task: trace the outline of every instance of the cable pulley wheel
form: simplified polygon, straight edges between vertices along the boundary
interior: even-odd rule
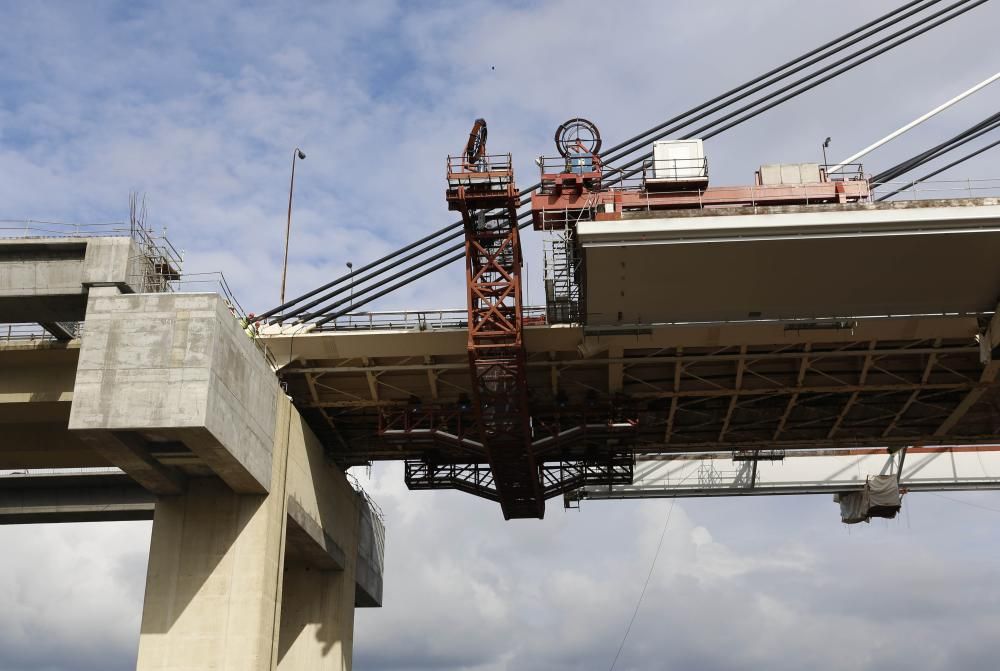
[[[554,139],[558,152],[565,158],[582,154],[590,154],[595,155],[599,153],[601,146],[601,138],[597,126],[592,122],[583,118],[574,118],[565,122],[557,128]]]
[[[485,119],[479,118],[475,120],[465,148],[465,159],[468,164],[473,165],[477,163],[485,154],[487,135],[487,125]]]

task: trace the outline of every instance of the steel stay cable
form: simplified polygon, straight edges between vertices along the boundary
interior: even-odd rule
[[[700,114],[680,125],[663,131],[644,140],[641,146],[646,146],[651,141],[655,141],[673,133],[680,129],[704,118],[779,82],[794,74],[831,56],[839,50],[857,43],[902,21],[922,11],[933,4],[937,4],[940,0],[934,0],[897,18],[892,22],[855,38],[831,51],[800,65],[784,74],[774,78],[747,91],[730,101],[712,108]],[[915,23],[902,31],[884,38],[860,49],[852,55],[830,64],[824,66],[795,83],[768,94],[769,96],[781,93],[798,84],[846,61],[860,53],[872,48],[919,24]],[[638,151],[641,147],[635,147],[624,152],[618,156],[609,157],[605,160],[612,163],[628,154]],[[670,124],[666,123],[659,126],[656,130],[661,130]],[[643,136],[652,135],[652,132],[647,132]],[[739,114],[739,110],[731,114]],[[928,18],[935,18],[935,14]],[[723,119],[716,119],[716,123]]]
[[[422,258],[420,262],[402,270],[382,280],[378,283],[355,291],[354,295],[355,299],[395,279],[422,268],[424,264],[438,259],[446,254],[464,249],[464,241],[449,247],[430,257]],[[306,310],[320,303],[343,293],[352,287],[348,287],[328,294],[307,304],[299,306],[296,310],[282,316],[286,318],[298,316],[301,320],[307,320],[319,315],[335,307],[351,302],[351,298],[344,299],[325,306],[322,310],[315,313],[305,313]],[[399,261],[401,262],[409,260],[415,256],[421,256],[430,250],[424,248]],[[383,273],[379,272],[359,279],[356,282],[365,282]],[[530,215],[530,209],[520,213],[515,221],[519,221]],[[520,201],[518,207],[522,206],[527,201]]]
[[[1000,127],[1000,119],[989,126],[963,138],[959,141],[951,143],[947,146],[926,155],[922,155],[920,159],[907,164],[904,169],[898,171],[877,181],[873,180],[872,185],[877,186],[895,181],[899,177],[908,173],[942,156],[947,154],[964,145]]]
[[[712,121],[680,139],[686,139],[699,136],[703,139],[708,139],[717,135],[801,94],[872,59],[933,29],[988,1],[989,0],[959,0],[959,1],[925,18],[937,18],[957,8],[954,13],[924,27],[909,35],[903,35],[921,24],[916,23],[856,52],[836,62],[842,64],[856,57],[864,55],[860,59],[822,77],[816,81],[808,82],[812,77],[823,72],[822,70],[807,76],[770,94],[766,97]],[[719,128],[712,129],[714,125],[755,107],[777,93],[788,91],[798,85],[807,82],[805,86],[782,97]],[[905,36],[871,54],[863,55],[866,50],[884,43],[901,35]],[[622,170],[650,158],[653,153],[647,153],[633,160],[618,169]],[[639,173],[641,168],[624,173],[618,179],[626,179]],[[971,2],[966,8],[961,6]],[[708,133],[702,132],[711,129]]]
[[[350,308],[326,316],[322,319],[314,322],[317,327],[321,326],[330,321],[345,315],[355,308],[366,304],[398,289],[407,285],[420,277],[404,280],[373,295],[367,298],[363,301],[354,303]],[[424,274],[428,274],[444,267],[454,262],[464,258],[464,252],[426,269]]]
[[[661,551],[663,542],[676,502],[676,498],[672,498],[670,504],[656,549],[646,578],[635,607],[626,629],[625,633],[610,667],[608,671],[613,671],[618,661],[626,643],[632,627],[637,616],[646,592],[652,577],[657,561]]]
[[[708,123],[689,134],[685,138],[699,135],[706,140],[723,132],[810,90],[821,84],[861,65],[884,53],[913,39],[943,24],[988,1],[984,0],[960,0],[924,19],[836,61],[835,65],[849,63],[843,67],[810,82],[813,77],[826,71],[822,70],[799,79],[795,82],[769,94],[765,97]],[[767,101],[775,94],[788,91],[803,83],[806,85],[718,128],[702,134],[706,130],[743,112],[750,110]],[[324,324],[389,292],[383,291],[360,302],[354,301],[350,308],[330,315],[316,324]],[[427,269],[418,276],[393,286],[394,290],[430,273],[446,264],[438,264],[431,269]],[[650,158],[651,153],[646,153],[617,169],[622,170]],[[873,47],[881,45],[897,37],[901,38],[869,54],[864,53]],[[932,23],[919,27],[927,19],[940,17],[953,11],[958,10]],[[642,167],[622,175],[621,179],[626,179],[639,173]],[[420,267],[416,266],[393,276],[399,277]],[[361,290],[360,296],[381,285],[377,285]],[[859,56],[863,57],[852,63],[847,62]],[[518,220],[527,216],[527,212],[518,216]],[[527,222],[520,227],[525,228],[531,222]],[[337,306],[349,301],[340,301]]]
[[[890,193],[876,199],[876,202],[881,202],[920,183],[970,159],[996,146],[1000,145],[1000,139],[954,161],[925,175]]]
[[[910,35],[906,35],[886,46],[815,81],[731,122],[702,136],[706,139],[713,137],[813,88],[870,60],[943,24],[988,1],[988,0],[961,0],[932,15],[937,17],[959,8],[954,13],[924,27]],[[317,325],[322,325],[346,314],[352,310],[424,276],[462,257],[458,256],[443,263],[426,270],[416,277],[403,281],[360,302],[354,302],[348,309],[338,311],[316,322]],[[630,162],[625,167],[633,165],[650,157],[652,153],[648,153]],[[641,167],[622,175],[621,179],[626,179],[641,172]],[[696,130],[692,134],[697,134],[715,124],[718,120]],[[753,108],[762,101],[757,101],[734,113]],[[889,39],[911,30],[912,26],[892,35]],[[807,80],[807,77],[784,89],[785,90]],[[863,50],[858,52],[840,62],[854,57]],[[526,222],[521,228],[525,227],[531,223]],[[730,113],[724,119],[732,118]]]
[[[878,184],[890,181],[941,155],[948,152],[993,129],[1000,123],[1000,113],[994,115],[989,119],[966,130],[938,145],[905,160],[873,177],[872,184]]]
[[[447,226],[412,243],[406,247],[386,255],[375,261],[371,262],[360,268],[356,272],[364,272],[387,261],[392,259],[400,253],[415,246],[423,244],[462,225],[460,221]],[[283,310],[296,304],[302,300],[308,298],[350,279],[351,274],[347,274],[309,292],[284,303],[258,316],[257,321],[276,315]]]
[[[933,147],[903,161],[890,168],[872,177],[872,183],[876,184],[890,181],[943,154],[996,127],[1000,120],[1000,111],[986,118],[969,128]]]
[[[755,102],[702,127],[680,139],[685,139],[699,135],[703,139],[708,139],[717,135],[764,112],[862,64],[962,14],[989,0],[975,0],[974,3],[919,30],[898,40],[893,44],[887,46],[809,84],[798,90],[771,102],[765,106],[708,133],[701,134],[701,131],[706,130],[719,121],[727,119],[740,112],[754,107],[762,101]],[[971,0],[961,0],[931,16],[937,17],[962,5]],[[640,161],[649,159],[653,153],[647,153],[623,166],[628,167]],[[622,174],[621,179],[627,179],[641,172],[641,168]],[[784,91],[807,80],[809,76],[779,90]],[[912,26],[885,39],[890,39],[910,30]],[[846,59],[839,61],[841,63],[865,51],[860,50]]]
[[[375,272],[364,278],[355,280],[347,287],[343,287],[320,298],[311,302],[308,305],[300,306],[291,312],[282,316],[287,318],[301,315],[306,310],[326,300],[328,300],[334,296],[354,288],[358,282],[363,282],[385,273],[388,268]],[[867,50],[884,43],[886,41],[911,30],[919,24],[915,23],[902,30],[895,33],[871,45],[866,46],[854,53],[834,63],[833,66],[826,66],[831,67],[843,63],[863,53]],[[713,125],[720,122],[731,118],[737,114],[750,109],[758,105],[767,100],[767,98],[764,98],[744,107],[713,121],[687,136],[696,135],[702,130],[709,128]],[[809,80],[810,78],[814,77],[818,74],[820,74],[825,70],[820,70],[805,77],[797,81],[790,85],[768,95],[772,95],[786,91],[787,91],[797,85]],[[647,153],[627,163],[619,169],[622,170],[636,164],[649,158],[652,154]],[[960,0],[960,1],[939,12],[932,14],[929,18],[935,18],[940,15],[949,11],[954,8],[972,0]],[[756,114],[749,115],[736,123],[740,123],[756,115],[774,107],[777,103],[775,103],[758,111]],[[931,4],[934,3],[928,3],[904,16],[897,19],[896,22],[900,21],[904,18],[907,18],[914,13],[921,11]],[[931,28],[941,24],[938,23],[933,25],[922,31],[916,33],[906,40],[901,41],[891,47],[891,49],[909,39],[925,32]],[[400,261],[408,260],[427,252],[430,248],[411,253],[406,259]],[[791,96],[785,98],[778,103],[782,102],[808,90],[813,87],[807,87],[797,92]],[[867,60],[871,58],[857,62],[850,67],[837,72],[834,76],[859,65]],[[680,126],[669,130],[659,135],[656,139],[672,132],[673,132],[688,124],[683,124]],[[521,190],[519,194],[523,195],[537,188],[538,184],[528,187],[530,188]],[[704,137],[711,137],[737,124],[734,123],[727,126],[712,134]],[[362,295],[381,285],[375,285],[375,286],[362,290],[358,295]],[[633,176],[640,171],[636,170],[624,176],[623,179]],[[398,273],[392,277],[394,278],[399,277],[408,272],[412,271],[412,268],[402,273]],[[432,260],[440,257],[442,255],[439,254],[427,260]],[[712,112],[711,111],[695,118],[699,119]],[[814,85],[821,83],[827,80],[833,76],[821,80]],[[901,8],[901,10],[913,5],[915,3],[911,3]],[[461,234],[452,235],[452,239],[457,239]],[[341,301],[334,304],[336,305],[341,305],[347,301]],[[270,315],[266,313],[262,316],[270,316],[276,312],[272,311]],[[526,213],[519,216],[518,219],[528,215]],[[746,96],[742,96],[733,101],[734,102],[741,99]],[[794,70],[788,73],[789,75],[798,70]],[[947,19],[955,18],[958,14],[955,15]],[[608,160],[615,160],[621,156],[610,159]],[[345,278],[341,278],[341,280],[350,278],[350,275]],[[314,295],[319,291],[315,291],[310,295]],[[980,0],[980,4],[987,0]],[[451,249],[457,249],[458,246],[450,248]],[[759,87],[754,91],[758,90],[764,87]],[[628,154],[635,150],[629,150]],[[391,281],[391,278],[384,281]],[[888,26],[878,29],[881,30]],[[746,95],[750,95],[749,91]],[[460,221],[458,225],[462,225]],[[877,19],[876,23],[880,21]],[[876,53],[883,53],[884,51]],[[523,229],[526,226],[522,226]],[[333,305],[328,307],[334,307]],[[644,134],[645,136],[648,132]]]
[[[699,136],[703,139],[709,139],[811,89],[919,36],[940,25],[955,18],[989,0],[961,0],[925,18],[936,18],[958,7],[956,12],[924,27],[870,54],[864,55],[858,60],[807,84],[800,89],[772,101],[763,107],[728,123],[720,128],[716,128],[707,133],[702,133],[721,121],[727,120],[740,113],[752,109],[768,98],[757,101],[713,121],[695,130],[680,139],[686,139]],[[876,46],[901,35],[921,24],[917,23],[895,33],[836,62],[842,64],[862,54],[872,46]],[[768,95],[770,96],[788,91],[798,85],[806,82],[821,71],[805,77]],[[647,153],[638,159],[631,161],[625,167],[633,165],[640,160],[649,159],[653,154]],[[633,171],[624,178],[635,175],[639,171]]]
[[[942,0],[914,0],[829,42],[729,91],[687,111],[661,124],[615,146],[603,154],[616,151],[629,144],[732,95],[742,91],[741,96],[688,121],[689,124],[771,85],[829,56],[825,54],[788,72],[751,91],[743,91],[748,86],[758,83],[764,79],[845,40],[870,27],[881,23],[887,19],[896,17],[892,23],[880,27],[850,41],[848,45],[856,43],[927,8]],[[370,270],[412,249],[461,226],[462,222],[458,221],[362,267],[358,271],[345,275],[262,314],[258,319],[264,319],[334,286],[349,281],[355,284],[382,274],[392,267],[388,266],[362,279],[353,279],[359,273]],[[303,306],[282,317],[292,317],[349,288],[343,287],[338,291],[307,306]],[[395,263],[402,263],[430,250],[445,241],[438,241],[434,245],[410,254],[404,259],[399,259]],[[520,196],[528,195],[541,185],[537,183],[518,192]],[[641,148],[636,146],[609,160],[616,160]],[[897,17],[895,16],[922,2],[920,7]]]
[[[620,143],[602,153],[602,157],[617,151],[630,144],[640,141],[644,144],[648,143],[645,137],[660,130],[667,126],[720,101],[744,90],[775,74],[851,37],[858,33],[898,14],[923,1],[917,0],[905,4],[788,62],[738,86],[720,95],[666,121],[657,126]],[[896,18],[896,22],[900,21],[942,0],[931,0],[923,6],[903,16]],[[884,26],[857,39],[863,39],[889,26]],[[798,70],[794,70],[784,76],[791,74]],[[813,60],[810,64],[817,62]]]

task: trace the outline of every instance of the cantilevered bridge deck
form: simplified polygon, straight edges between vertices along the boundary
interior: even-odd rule
[[[547,408],[580,408],[614,399],[638,419],[638,455],[721,449],[746,449],[968,443],[992,440],[997,436],[996,363],[982,364],[977,336],[982,327],[979,317],[928,317],[861,319],[849,327],[801,327],[780,323],[649,326],[593,335],[580,326],[537,326],[526,329],[529,383],[535,403]],[[455,328],[421,330],[415,326],[410,329],[341,331],[275,335],[266,338],[271,350],[285,364],[281,372],[296,403],[337,460],[346,464],[415,457],[440,445],[414,440],[405,445],[380,437],[380,418],[405,409],[416,423],[453,414],[470,390],[464,330]]]
[[[992,261],[1000,251],[1000,205],[995,197],[962,200],[634,212],[621,219],[580,223],[578,233],[583,262],[583,324],[536,324],[526,327],[527,372],[535,432],[550,432],[555,445],[565,430],[594,431],[594,440],[617,440],[587,418],[593,408],[614,409],[622,424],[632,425],[636,457],[694,452],[820,449],[988,443],[1000,439],[996,349],[1000,339],[995,311],[1000,293],[1000,271]],[[306,324],[265,327],[263,333],[296,402],[335,460],[348,465],[383,459],[432,458],[442,463],[468,461],[471,392],[465,324],[457,317],[435,320],[432,313],[389,326],[356,315],[325,331]],[[550,458],[573,457],[554,446]]]

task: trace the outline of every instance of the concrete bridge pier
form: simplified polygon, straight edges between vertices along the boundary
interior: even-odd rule
[[[128,238],[14,242],[0,244],[0,321],[55,323],[82,321],[82,338],[66,331],[67,341],[0,342],[0,468],[17,473],[0,475],[0,524],[153,519],[153,525],[137,661],[138,671],[216,670],[220,671],[335,670],[352,668],[353,608],[381,605],[383,524],[370,501],[347,481],[281,387],[262,342],[249,338],[223,299],[216,294],[141,293],[142,283],[132,285],[137,249]]]
[[[260,344],[248,338],[218,296],[185,294],[131,295],[91,292],[69,419],[69,430],[151,492],[156,498],[137,666],[138,671],[314,669],[351,669],[354,607],[381,604],[381,525],[369,504],[327,458],[320,443],[280,387]]]
[[[302,423],[287,399],[281,399],[276,436],[271,491],[268,495],[238,494],[217,478],[191,479],[184,494],[160,497],[155,510],[137,667],[137,671],[168,671],[197,668],[234,670],[305,669],[350,669],[356,596],[355,581],[362,502],[345,482],[335,483],[346,489],[341,497],[350,514],[337,514],[339,527],[323,526],[325,549],[312,539],[309,519],[298,499],[288,497],[289,470],[294,484],[310,465]]]

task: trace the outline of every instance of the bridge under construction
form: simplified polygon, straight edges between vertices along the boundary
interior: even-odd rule
[[[752,166],[741,185],[712,183],[707,141],[986,2],[963,0],[936,10],[939,0],[915,0],[607,150],[595,123],[576,117],[557,127],[554,155],[537,157],[538,182],[518,189],[512,155],[487,151],[487,122],[476,118],[466,142],[442,169],[443,206],[461,218],[411,244],[256,316],[245,311],[223,278],[211,291],[181,291],[182,255],[150,230],[136,201],[128,224],[90,227],[18,221],[0,241],[0,524],[153,519],[137,667],[143,671],[183,669],[350,669],[355,608],[381,605],[385,520],[348,469],[381,461],[402,461],[410,489],[454,489],[494,501],[505,519],[542,518],[549,498],[574,507],[585,500],[657,497],[822,494],[836,497],[844,523],[895,516],[908,492],[1000,488],[1000,202],[994,182],[932,183],[930,177],[998,144],[989,144],[923,176],[910,173],[1000,127],[1000,113],[875,174],[856,161],[877,144],[837,164],[806,162]],[[458,309],[361,311],[394,290],[460,262],[467,301]],[[543,237],[545,302],[525,302],[521,234]]]
[[[799,475],[781,484],[782,493],[857,490],[874,477],[892,476],[905,492],[945,462],[961,465],[950,478],[921,481],[923,486],[993,486],[994,447],[977,447],[997,440],[997,308],[1000,274],[991,260],[1000,250],[1000,202],[993,198],[877,202],[861,165],[833,174],[822,164],[762,165],[748,187],[710,187],[704,147],[699,140],[659,141],[635,178],[602,168],[599,133],[591,122],[574,118],[557,132],[558,157],[539,159],[541,187],[532,198],[531,224],[551,236],[546,259],[546,305],[534,308],[521,305],[519,240],[514,220],[517,195],[509,157],[485,154],[485,121],[477,121],[463,156],[449,160],[447,200],[464,215],[469,303],[466,312],[361,315],[295,311],[312,293],[265,316],[273,321],[261,331],[293,398],[332,458],[345,467],[381,460],[406,460],[405,482],[413,489],[453,488],[499,502],[506,517],[542,517],[544,499],[562,494],[570,504],[583,498],[774,493],[761,479],[787,459]],[[832,476],[846,463],[859,464],[847,479]],[[656,479],[673,465],[681,475]],[[821,466],[816,454],[835,460]]]

